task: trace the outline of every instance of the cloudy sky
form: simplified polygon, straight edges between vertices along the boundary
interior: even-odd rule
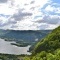
[[[0,29],[7,29],[22,30],[36,30],[49,29],[53,29],[60,25],[60,0],[0,0]]]

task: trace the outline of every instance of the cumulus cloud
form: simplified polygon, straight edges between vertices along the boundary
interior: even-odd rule
[[[3,27],[9,25],[16,24],[17,22],[13,20],[9,20],[7,17],[7,19],[2,17],[0,17],[0,27]],[[4,19],[6,20],[3,20]]]
[[[32,16],[32,13],[26,12],[18,11],[18,13],[14,14],[13,15],[11,18],[11,19],[14,18],[14,20],[18,21],[19,20],[23,20],[25,17]]]
[[[41,19],[43,20],[35,21],[39,23],[43,23],[54,24],[58,24],[60,21],[60,17],[52,16],[54,17],[50,16],[45,16]]]
[[[0,0],[0,28],[7,29],[22,30],[33,30],[48,29],[52,29],[52,26],[54,28],[58,26],[59,24],[60,26],[60,4],[55,1],[53,3],[53,0],[25,0],[27,1],[23,0]]]
[[[46,28],[51,27],[47,24],[44,24],[43,22],[43,24],[39,26],[41,30],[48,29]]]
[[[57,14],[55,13],[60,13],[60,7],[59,6],[55,7],[56,5],[56,3],[54,7],[54,5],[48,5],[45,9],[46,12],[54,13]]]
[[[8,1],[9,0],[0,0],[0,3],[4,3]]]
[[[36,1],[31,1],[30,5],[31,4],[34,4],[35,2]]]

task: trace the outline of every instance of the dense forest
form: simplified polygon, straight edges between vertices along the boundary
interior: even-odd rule
[[[44,38],[39,41],[35,46],[32,52],[32,54],[33,55],[24,57],[24,60],[60,60],[60,25],[59,27],[55,29],[49,34]]]

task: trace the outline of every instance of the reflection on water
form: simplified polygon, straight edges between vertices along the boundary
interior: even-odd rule
[[[30,55],[32,53],[27,52],[29,49],[30,45],[26,47],[18,47],[14,45],[11,45],[12,42],[5,41],[4,39],[0,39],[0,53],[9,54],[13,54],[17,55],[26,54]],[[15,43],[14,41],[13,43]]]

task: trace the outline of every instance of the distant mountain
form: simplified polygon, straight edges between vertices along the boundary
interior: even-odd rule
[[[49,36],[47,36],[41,40],[36,44],[31,56],[32,57],[25,57],[24,60],[60,60],[60,25],[59,27],[55,29],[49,34],[47,35]]]
[[[21,31],[17,30],[4,30],[0,29],[0,38],[1,38],[5,39],[9,41],[9,40],[19,42],[24,41],[22,42],[27,42],[32,43],[38,41],[38,40],[43,38],[44,37],[49,33],[52,31],[50,30],[39,30],[35,31],[31,30],[28,30],[24,31],[26,30]]]

